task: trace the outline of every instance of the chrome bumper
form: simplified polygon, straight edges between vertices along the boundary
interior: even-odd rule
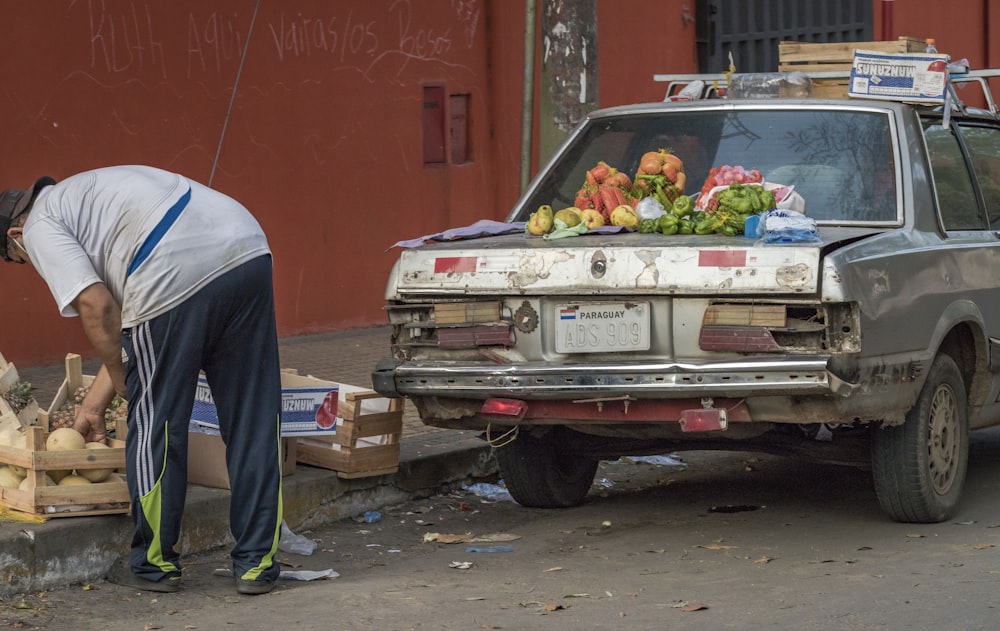
[[[542,364],[490,365],[444,365],[440,363],[402,363],[391,360],[382,361],[372,376],[374,389],[385,396],[437,396],[479,399],[502,396],[511,396],[529,399],[553,399],[624,395],[645,398],[699,397],[706,396],[745,397],[767,395],[848,395],[857,387],[840,379],[828,371],[826,358],[772,360],[767,362],[721,362],[706,364],[662,363],[563,365]]]

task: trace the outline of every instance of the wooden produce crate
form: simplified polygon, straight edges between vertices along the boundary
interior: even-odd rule
[[[52,425],[54,414],[75,397],[79,388],[90,388],[95,376],[82,374],[82,359],[80,355],[71,353],[65,359],[66,376],[50,405],[45,409],[39,411],[37,416],[38,424],[47,431],[55,429]],[[108,426],[109,436],[113,436],[120,440],[124,440],[126,433],[126,418],[120,418],[113,428]],[[80,406],[76,405],[74,409],[78,410]]]
[[[779,72],[795,72],[850,71],[853,64],[854,51],[858,49],[888,53],[905,53],[924,52],[926,44],[924,39],[901,36],[898,40],[859,42],[810,43],[791,41],[779,42]],[[814,78],[811,96],[819,98],[838,98],[847,97],[849,79]]]
[[[304,464],[334,470],[340,478],[360,478],[394,473],[398,470],[404,399],[385,399],[372,391],[346,392],[338,404],[338,415],[336,431],[333,435],[302,436],[298,439],[297,452],[297,461]]]
[[[129,493],[124,477],[115,472],[104,482],[75,486],[47,486],[45,478],[48,472],[99,468],[104,469],[125,470],[124,441],[108,440],[109,449],[84,449],[60,451],[47,451],[45,446],[48,433],[38,426],[32,426],[25,429],[26,444],[24,448],[0,445],[0,463],[24,468],[27,472],[27,486],[25,490],[0,488],[0,501],[5,508],[47,517],[86,516],[127,513],[129,509]]]
[[[20,429],[36,423],[39,412],[39,407],[37,402],[33,400],[21,410],[15,413],[4,397],[0,396],[0,428],[9,428]],[[14,364],[8,362],[0,353],[0,395],[6,393],[21,380]]]

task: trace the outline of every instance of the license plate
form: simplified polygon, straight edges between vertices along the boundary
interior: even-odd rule
[[[587,353],[650,350],[650,329],[649,302],[634,303],[605,303],[557,305],[555,313],[555,346],[558,353]]]

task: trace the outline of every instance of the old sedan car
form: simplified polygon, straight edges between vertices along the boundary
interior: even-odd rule
[[[894,520],[935,523],[955,514],[966,473],[970,431],[1000,422],[1000,124],[990,97],[987,109],[968,108],[956,99],[946,108],[869,99],[715,99],[618,107],[591,113],[541,172],[508,217],[510,230],[475,239],[439,240],[402,251],[387,286],[394,357],[379,364],[372,378],[379,393],[411,398],[424,423],[440,427],[481,430],[495,448],[506,484],[519,504],[536,507],[571,506],[582,501],[592,484],[598,460],[687,449],[757,450],[804,455],[826,461],[871,465],[879,503]],[[601,229],[561,239],[527,234],[523,222],[542,206],[572,207],[595,164],[636,175],[643,155],[662,147],[682,159],[687,193],[696,195],[714,167],[739,165],[760,174],[764,183],[798,195],[809,228],[769,241],[764,233],[663,234]]]

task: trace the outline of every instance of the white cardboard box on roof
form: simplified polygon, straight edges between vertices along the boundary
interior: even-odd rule
[[[925,53],[887,53],[865,50],[855,50],[848,95],[854,97],[927,103],[943,103],[946,95],[949,56],[945,54]]]

